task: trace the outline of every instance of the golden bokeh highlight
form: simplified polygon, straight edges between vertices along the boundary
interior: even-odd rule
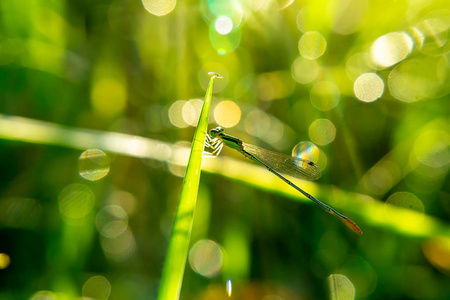
[[[211,240],[200,240],[193,246],[189,252],[189,262],[191,267],[194,271],[200,275],[205,277],[210,278],[214,277],[218,275],[222,268],[223,260],[223,253],[221,248],[218,244]]]
[[[93,299],[100,300],[107,300],[109,297],[111,293],[111,285],[109,281],[103,276],[93,276],[87,280],[84,284],[82,290],[83,298]]]
[[[99,180],[107,175],[110,169],[110,161],[107,155],[102,151],[98,149],[88,149],[81,154],[78,159],[78,167],[80,176],[88,180],[93,181]]]
[[[223,127],[228,128],[232,127],[238,124],[241,118],[241,110],[239,106],[235,102],[226,100],[228,101],[223,101],[218,104],[214,109],[214,118],[217,124]]]
[[[122,113],[126,107],[127,97],[127,91],[125,86],[123,82],[117,79],[113,78],[102,78],[94,82],[91,92],[91,102],[93,107],[97,113],[106,117],[113,117],[118,115]]]
[[[309,130],[309,134],[311,141],[318,145],[324,146],[334,141],[334,140],[336,136],[336,128],[332,122],[330,120],[326,119],[317,119],[310,125]]]
[[[382,67],[388,67],[393,65],[401,61],[407,57],[411,53],[414,44],[412,38],[404,32],[393,32],[382,36],[376,40],[373,44],[371,48],[371,55],[374,62],[378,65]]]
[[[295,83],[292,79],[291,74],[285,71],[276,71],[260,74],[256,79],[256,84],[257,94],[258,98],[264,101],[270,101],[285,98],[292,94],[295,88]]]
[[[189,124],[184,121],[183,114],[183,108],[187,101],[183,100],[176,100],[170,107],[168,111],[168,115],[170,123],[173,125],[179,128],[185,128],[189,126]]]
[[[64,188],[59,195],[58,201],[60,212],[63,217],[63,220],[72,225],[78,225],[82,224],[83,218],[91,212],[94,206],[95,200],[94,194],[90,188],[85,185],[81,184],[71,184]]]
[[[4,253],[0,253],[0,269],[6,269],[9,265],[11,261],[11,260],[8,254]]]
[[[193,99],[189,100],[183,105],[181,113],[182,113],[182,117],[185,123],[191,126],[192,126],[196,127],[200,116],[203,105],[203,101],[199,99]]]
[[[436,237],[428,240],[423,243],[422,247],[424,255],[429,262],[436,268],[440,271],[450,277],[450,238],[441,236],[443,237]]]
[[[142,0],[145,9],[150,13],[156,16],[163,16],[168,14],[173,11],[176,5],[176,0]]]
[[[360,100],[364,102],[372,102],[376,100],[382,96],[384,92],[384,82],[377,74],[373,73],[364,73],[358,77],[354,83],[354,92],[356,97]]]
[[[294,80],[302,84],[307,84],[313,82],[318,76],[321,70],[320,66],[318,64],[315,60],[311,60],[303,58],[302,56],[298,56],[292,64],[291,69],[291,74]]]
[[[351,300],[355,299],[355,288],[352,282],[345,276],[341,274],[332,274],[327,279],[329,287],[330,293],[330,300]]]
[[[319,32],[315,31],[310,31],[303,34],[303,35],[299,41],[298,45],[299,51],[301,56],[307,59],[312,60],[316,59],[322,56],[326,50],[327,43],[324,37]]]
[[[340,91],[338,87],[333,82],[329,81],[321,81],[314,85],[310,92],[310,100],[313,106],[319,110],[323,111],[327,111],[332,109],[337,106],[340,100]]]

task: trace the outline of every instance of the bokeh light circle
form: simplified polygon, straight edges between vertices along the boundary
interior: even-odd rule
[[[372,58],[376,64],[382,67],[388,67],[393,65],[399,62],[404,59],[409,55],[412,50],[414,44],[412,38],[404,32],[393,32],[382,36],[376,40],[373,44],[371,48],[371,54]]]
[[[189,126],[184,120],[183,115],[183,109],[187,101],[183,100],[176,100],[170,107],[168,111],[169,121],[170,119],[171,124],[179,128],[185,128]]]
[[[318,145],[322,145],[320,146],[326,145],[330,143],[335,139],[336,133],[336,128],[332,122],[330,120],[326,119],[317,119],[310,125],[309,130],[309,134],[311,141]]]
[[[372,102],[376,100],[382,96],[384,92],[384,82],[377,74],[373,73],[366,73],[359,76],[354,83],[354,92],[356,97],[360,100],[364,102]]]
[[[390,195],[385,204],[390,205],[392,205],[403,208],[413,210],[420,213],[424,213],[424,206],[421,200],[414,195],[414,194],[407,192],[397,192],[391,195]]]
[[[189,253],[189,261],[192,269],[197,273],[205,277],[211,278],[217,276],[221,270],[223,262],[223,254],[221,249],[218,244],[211,240],[200,240],[192,247]]]
[[[404,61],[398,65],[389,73],[388,84],[391,95],[397,99],[406,102],[415,102],[431,96],[436,92],[440,85],[444,82],[448,69],[441,60],[433,58],[424,58]]]
[[[232,127],[238,124],[241,118],[241,110],[235,102],[226,100],[221,102],[215,107],[214,112],[214,118],[217,124],[223,127],[228,128]]]
[[[10,256],[8,254],[4,253],[0,253],[0,269],[4,269],[8,267],[9,266],[11,259],[10,261]]]
[[[294,80],[302,84],[307,84],[313,82],[318,76],[320,72],[320,68],[318,64],[315,60],[311,60],[303,58],[302,56],[298,56],[292,64],[291,69],[291,74]]]
[[[68,220],[67,218],[74,220],[80,219],[85,217],[89,213],[90,213],[94,205],[95,199],[94,194],[90,188],[85,185],[81,184],[71,184],[64,188],[59,195],[58,201],[61,214]]]
[[[176,0],[142,0],[145,9],[150,13],[157,16],[163,16],[169,14],[175,8],[176,4]]]
[[[203,101],[199,99],[191,99],[184,103],[181,111],[183,120],[188,125],[196,127],[200,116],[203,105]]]
[[[90,299],[103,300],[107,300],[109,297],[111,293],[111,285],[109,281],[103,276],[94,276],[90,278],[84,283],[82,290],[83,297]]]
[[[240,28],[235,28],[228,33],[224,34],[219,33],[216,29],[215,23],[211,23],[209,31],[209,37],[212,47],[216,50],[218,55],[224,55],[232,52],[238,48],[241,42],[242,32]],[[221,74],[223,73],[218,73]]]
[[[102,236],[109,238],[114,238],[118,236],[124,232],[127,228],[128,222],[128,216],[124,209],[117,205],[110,205],[103,208],[97,213],[96,218],[96,225],[99,232]]]
[[[80,176],[88,180],[93,181],[99,180],[107,175],[110,169],[110,161],[107,155],[102,151],[98,149],[88,149],[79,156],[78,163],[79,172]]]
[[[305,58],[311,60],[317,59],[323,55],[326,49],[327,44],[325,38],[319,32],[315,31],[311,31],[304,33],[300,40],[298,44],[300,55]]]
[[[313,106],[318,109],[322,111],[327,111],[337,106],[340,100],[340,91],[338,87],[332,82],[328,81],[321,81],[314,85],[310,93],[310,100]]]
[[[124,110],[126,106],[127,102],[127,90],[125,85],[123,81],[115,78],[110,78],[106,77],[98,80],[94,83],[91,92],[91,102],[93,107],[97,113],[106,117],[112,117],[121,114]]]
[[[133,234],[128,227],[124,232],[117,236],[113,238],[109,238],[102,235],[100,238],[100,243],[105,254],[107,258],[113,261],[119,262],[124,261],[130,257],[134,253],[136,246],[136,242]]]

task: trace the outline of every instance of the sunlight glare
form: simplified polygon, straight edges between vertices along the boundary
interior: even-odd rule
[[[217,18],[214,24],[214,26],[216,30],[219,34],[225,35],[231,32],[233,28],[233,23],[231,19],[229,17],[225,16],[219,16],[221,17]]]
[[[382,67],[388,67],[393,65],[401,61],[407,57],[411,52],[414,44],[412,38],[404,32],[392,32],[378,38],[373,44],[371,50],[371,54],[372,58],[376,64]]]

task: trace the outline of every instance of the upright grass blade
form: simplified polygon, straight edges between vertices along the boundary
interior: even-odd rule
[[[208,124],[208,120],[212,94],[213,80],[220,75],[214,73],[208,73],[211,77],[206,93],[202,110],[194,136],[189,161],[187,166],[186,173],[183,183],[180,200],[177,210],[173,226],[167,254],[164,266],[158,297],[159,300],[166,300],[179,299],[190,239],[197,196],[201,170],[201,163],[204,145]]]

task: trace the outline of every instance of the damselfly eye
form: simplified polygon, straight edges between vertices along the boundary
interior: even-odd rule
[[[219,126],[215,128],[210,130],[210,133],[211,137],[215,138],[216,137],[220,134],[223,133],[223,128]]]

